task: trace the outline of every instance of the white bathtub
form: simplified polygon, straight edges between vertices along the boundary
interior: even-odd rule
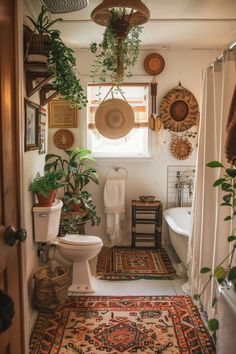
[[[163,215],[167,223],[169,228],[169,232],[171,243],[184,266],[188,269],[187,260],[187,254],[189,237],[190,233],[191,219],[191,207],[177,207],[175,208],[166,209],[163,213]]]

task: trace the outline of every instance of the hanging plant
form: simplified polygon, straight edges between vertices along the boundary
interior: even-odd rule
[[[95,63],[93,64],[92,77],[104,82],[109,78],[115,84],[121,84],[125,75],[128,77],[132,76],[132,69],[136,62],[139,54],[140,44],[141,43],[140,36],[142,32],[142,27],[138,26],[132,27],[128,21],[126,10],[119,10],[113,9],[111,12],[111,19],[104,33],[102,42],[98,44],[93,42],[90,47],[92,53],[96,55]]]
[[[67,100],[80,109],[87,104],[87,99],[85,95],[80,81],[77,75],[76,64],[76,60],[73,49],[66,46],[61,39],[61,32],[55,29],[51,29],[51,26],[62,19],[51,20],[50,15],[45,7],[43,5],[41,11],[36,20],[27,15],[27,17],[34,26],[34,32],[31,33],[31,36],[27,44],[26,57],[33,42],[32,40],[35,35],[39,34],[43,42],[47,44],[46,49],[47,61],[49,72],[54,75],[54,79],[52,83],[55,89]]]

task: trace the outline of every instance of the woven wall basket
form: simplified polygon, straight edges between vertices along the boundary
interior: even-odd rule
[[[197,124],[199,119],[199,109],[197,101],[194,95],[189,91],[180,85],[173,89],[166,94],[161,103],[160,108],[160,115],[165,129],[170,129],[171,131],[180,132],[185,131],[189,129],[193,126]]]
[[[58,266],[53,269],[47,265],[46,267],[42,267],[37,270],[34,276],[33,304],[36,309],[42,312],[51,312],[55,310],[61,306],[65,301],[67,299],[70,280],[69,272],[67,268],[63,266]]]

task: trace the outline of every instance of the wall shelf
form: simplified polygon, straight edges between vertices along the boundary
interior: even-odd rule
[[[27,63],[24,65],[26,80],[26,94],[27,98],[31,97],[34,94],[38,91],[39,91],[40,99],[40,104],[43,106],[47,104],[50,100],[58,95],[58,93],[51,84],[49,84],[50,80],[53,79],[54,75],[53,75],[48,72],[48,68],[46,63]],[[54,91],[51,95],[47,96],[47,95],[50,91]],[[36,85],[33,84],[36,82]]]

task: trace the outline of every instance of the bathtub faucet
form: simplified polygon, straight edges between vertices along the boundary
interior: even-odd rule
[[[177,195],[177,206],[183,207],[183,199],[184,188],[188,188],[189,192],[189,197],[191,197],[193,193],[192,191],[193,189],[193,177],[190,173],[195,171],[184,170],[181,175],[179,170],[176,175],[177,179],[176,189]]]

